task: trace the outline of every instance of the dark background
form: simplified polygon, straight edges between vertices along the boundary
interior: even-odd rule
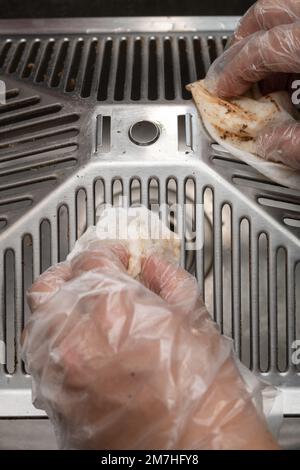
[[[123,16],[166,15],[240,15],[244,13],[254,1],[252,0],[0,0],[0,18],[53,17],[68,17]]]

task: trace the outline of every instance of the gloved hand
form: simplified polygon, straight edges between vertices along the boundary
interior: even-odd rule
[[[242,39],[247,37],[256,32],[269,30],[276,26],[292,24],[299,21],[300,15],[300,4],[299,0],[259,0],[252,5],[240,21],[236,30],[233,36],[233,43],[240,41]]]
[[[293,79],[300,71],[300,2],[296,0],[259,0],[250,9],[242,19],[234,35],[232,46],[219,58],[212,65],[205,80],[206,87],[213,93],[224,98],[243,95],[254,83],[262,81],[261,88],[264,93],[286,89],[290,89]],[[284,163],[296,169],[300,169],[300,125],[293,121],[282,125],[278,128],[269,128],[263,129],[257,145],[257,154],[266,159]]]
[[[60,448],[112,449],[177,449],[278,448],[255,407],[235,364],[231,351],[231,342],[220,335],[201,300],[195,278],[159,256],[153,255],[143,261],[142,283],[130,278],[126,272],[128,254],[122,245],[94,241],[71,261],[60,264],[50,269],[37,280],[28,295],[28,300],[33,313],[23,335],[23,357],[33,380],[34,404],[45,410],[54,424]]]

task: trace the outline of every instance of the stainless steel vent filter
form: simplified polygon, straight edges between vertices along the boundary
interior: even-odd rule
[[[30,416],[40,414],[31,406],[30,381],[20,357],[20,334],[29,313],[25,294],[34,279],[51,264],[64,259],[76,240],[88,226],[96,221],[96,208],[103,203],[119,204],[121,195],[128,197],[128,204],[142,203],[149,206],[154,202],[170,204],[176,200],[182,208],[187,201],[193,209],[169,217],[170,227],[177,231],[186,229],[187,238],[182,245],[182,264],[196,274],[210,312],[224,333],[233,338],[235,349],[244,363],[263,379],[284,388],[284,414],[296,416],[300,414],[300,368],[297,363],[296,340],[300,340],[300,193],[275,184],[210,142],[202,129],[197,113],[185,86],[189,82],[203,77],[210,64],[222,51],[235,24],[235,19],[195,18],[130,19],[30,21],[0,21],[0,78],[6,83],[6,104],[0,106],[0,290],[1,307],[0,338],[6,346],[0,370],[0,416]],[[204,241],[203,249],[193,252],[185,251],[189,236],[194,230]]]

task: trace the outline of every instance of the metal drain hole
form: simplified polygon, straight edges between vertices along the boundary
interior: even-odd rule
[[[150,145],[154,143],[158,140],[160,133],[159,127],[154,123],[150,121],[140,121],[131,126],[129,132],[129,136],[132,142],[140,146],[145,146]]]

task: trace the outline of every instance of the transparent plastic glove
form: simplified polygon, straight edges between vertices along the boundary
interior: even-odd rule
[[[243,95],[255,83],[274,75],[274,73],[279,73],[282,81],[282,73],[287,74],[291,74],[300,72],[300,21],[289,25],[283,25],[277,26],[267,31],[259,31],[241,40],[225,51],[211,66],[205,79],[205,86],[213,93],[223,98]]]
[[[209,316],[199,294],[195,278],[160,256],[152,255],[142,262],[141,282],[133,279],[126,273],[128,254],[122,245],[96,241],[70,261],[50,269],[38,279],[27,296],[33,313],[23,336],[23,356],[33,380],[34,405],[45,410],[54,425],[60,448],[111,449],[215,449],[278,448],[256,408],[234,361],[230,341],[221,336]]]
[[[300,171],[300,123],[292,120],[285,123],[271,126],[263,129],[257,140],[256,146],[257,148],[257,154],[264,158],[266,160],[275,162],[284,163],[290,167]]]
[[[300,21],[300,0],[259,0],[249,9],[241,19],[228,45],[232,45],[249,36],[258,31],[268,31],[276,26],[293,24]],[[286,90],[290,92],[292,91],[291,85],[294,80],[299,79],[299,74],[293,74],[281,72],[275,72],[260,82],[260,88],[263,94],[267,94],[277,91]]]
[[[234,35],[233,45],[220,57],[212,65],[205,79],[205,85],[210,92],[222,98],[229,98],[245,94],[253,84],[259,82],[263,94],[284,90],[291,91],[291,85],[294,79],[298,78],[300,70],[300,0],[261,0],[254,4],[248,11],[241,20]],[[299,136],[299,124],[292,120],[260,130],[262,134],[258,140],[255,153],[266,160],[283,163],[294,169],[300,169]]]
[[[300,0],[259,0],[253,4],[241,19],[233,36],[232,44],[233,43],[237,42],[246,37],[258,31],[271,29],[276,26],[294,23],[300,20]]]

